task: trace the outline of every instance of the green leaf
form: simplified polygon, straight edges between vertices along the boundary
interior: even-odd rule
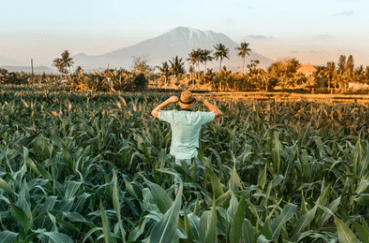
[[[272,188],[276,187],[278,185],[284,180],[284,176],[280,174],[278,176],[272,180]]]
[[[44,235],[48,237],[54,243],[74,243],[74,241],[68,236],[64,234],[56,232],[45,232],[38,230],[37,230],[33,232],[35,232],[36,233],[41,233],[39,234]]]
[[[5,191],[11,193],[13,193],[14,192],[12,188],[9,186],[7,182],[0,177],[0,188],[1,188]]]
[[[362,179],[361,179],[359,184],[355,192],[355,194],[359,194],[361,193],[365,190],[366,190],[369,185],[368,181],[369,179],[369,172],[365,175],[364,175]]]
[[[245,193],[243,193],[238,205],[237,209],[232,222],[230,232],[230,242],[239,243],[242,235],[242,231],[243,227],[242,226],[244,221],[246,208]]]
[[[160,221],[156,223],[151,232],[150,238],[150,242],[161,243],[172,243],[175,237],[176,231],[178,227],[179,218],[179,214],[181,206],[181,199],[183,191],[183,183],[181,180],[178,194],[175,200],[171,207],[169,208]]]
[[[188,238],[188,240],[184,242],[192,242],[194,238],[193,232],[192,230],[190,221],[187,215],[187,213],[184,213],[184,231],[186,234]],[[183,211],[186,212],[186,210]]]
[[[150,181],[143,177],[145,181],[149,186],[154,199],[161,213],[165,214],[173,204],[173,201],[162,187]]]
[[[317,223],[317,225],[319,228],[323,227],[324,223],[331,217],[332,217],[337,210],[341,200],[341,196],[339,197],[328,205],[326,208],[323,206],[321,206],[318,204],[319,207],[323,209],[324,212],[320,217]]]
[[[108,220],[103,206],[101,200],[100,202],[100,206],[101,216],[103,228],[105,242],[108,243],[115,242],[115,241],[111,236],[111,232]]]
[[[80,213],[74,212],[62,212],[63,215],[71,221],[74,222],[81,222],[88,223],[91,221],[87,221]]]
[[[271,240],[272,240],[272,231],[271,226],[268,218],[264,223],[263,227],[260,231],[260,235],[266,236],[265,237],[266,239]]]
[[[257,238],[257,243],[269,243],[273,241],[267,239],[264,235],[259,235],[258,240]]]
[[[194,207],[193,212],[195,215],[199,215],[200,209],[200,203],[199,196],[197,196],[196,202]]]
[[[30,163],[34,163],[37,169],[36,171],[39,171],[36,173],[40,173],[38,174],[40,175],[45,179],[52,180],[51,177],[51,176],[48,171],[45,170],[43,166],[42,166],[38,163],[37,162],[30,159],[28,159]]]
[[[242,225],[243,231],[243,237],[244,243],[254,243],[254,239],[255,229],[252,225],[250,221],[246,218],[244,218],[243,227]]]
[[[20,208],[14,205],[10,205],[11,207],[11,214],[18,222],[20,224],[24,231],[24,233],[27,233],[30,228],[30,225],[31,223],[25,212]]]
[[[113,193],[112,197],[113,201],[113,206],[117,216],[118,221],[122,220],[121,219],[120,208],[119,195],[118,184],[117,177],[117,173],[115,169],[113,172]]]
[[[344,222],[337,217],[334,217],[334,221],[336,225],[338,234],[338,238],[340,242],[341,243],[359,243],[359,241],[355,236],[353,232],[351,231],[349,227],[344,224]]]
[[[261,189],[265,189],[264,188],[266,184],[267,178],[267,164],[265,164],[263,171],[259,173],[259,176],[257,185],[260,186]],[[259,189],[258,189],[259,193],[261,190]]]
[[[241,187],[242,185],[241,180],[236,170],[236,167],[234,163],[233,168],[231,174],[231,176],[229,182],[229,188],[234,192],[238,191]]]
[[[354,200],[356,202],[360,205],[364,205],[363,206],[369,205],[369,194],[367,193],[361,193],[361,194],[357,196]]]
[[[272,231],[273,232],[272,239],[276,241],[278,238],[280,234],[280,232],[283,226],[288,220],[292,218],[297,209],[297,205],[295,205],[291,203],[289,203],[289,204],[285,206],[282,212],[279,216],[274,219],[271,225]]]
[[[369,229],[366,228],[362,225],[354,221],[351,223],[353,224],[356,231],[358,235],[362,242],[364,242],[369,239]]]
[[[99,230],[103,231],[103,228],[99,227],[95,227],[93,228],[87,232],[82,242],[82,243],[84,242],[89,238],[90,238],[91,235],[97,231],[101,231]]]
[[[132,185],[128,180],[124,179],[124,184],[125,182],[126,189],[130,194],[136,198],[137,198],[137,196],[135,191]]]
[[[208,228],[207,228],[205,237],[204,242],[205,243],[217,243],[217,222],[216,205],[216,201],[217,200],[213,199],[212,208],[210,215],[210,219],[208,224]]]
[[[70,199],[74,197],[82,183],[83,182],[77,181],[67,181],[65,184],[65,194],[64,198],[66,199]]]
[[[0,232],[0,243],[13,243],[15,239],[19,234],[20,233],[17,233],[9,231],[2,231],[4,232]]]
[[[217,198],[224,194],[224,193],[221,182],[220,181],[217,175],[211,169],[207,167],[206,170],[208,176],[209,176],[212,187],[213,193],[215,196]]]
[[[302,215],[298,220],[295,227],[294,226],[293,234],[301,232],[301,231],[309,225],[314,218],[317,210],[318,205],[316,205],[312,208],[314,209],[309,210],[306,214]]]

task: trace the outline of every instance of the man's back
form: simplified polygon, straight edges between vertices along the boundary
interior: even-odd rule
[[[199,111],[195,112],[189,111],[182,111],[172,110],[170,111],[159,111],[159,119],[170,123],[172,132],[172,140],[171,144],[170,153],[176,157],[176,159],[190,159],[197,156],[197,149],[199,146],[199,139],[201,128],[205,123],[212,122],[215,117],[215,112],[203,112]]]

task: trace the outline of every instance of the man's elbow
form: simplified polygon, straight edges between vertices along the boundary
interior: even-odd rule
[[[151,112],[151,115],[156,118],[158,118],[158,112],[154,110]]]
[[[223,113],[220,111],[219,111],[215,113],[215,118],[219,118],[219,117],[223,116]]]

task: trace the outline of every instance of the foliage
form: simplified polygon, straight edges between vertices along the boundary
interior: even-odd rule
[[[74,59],[70,57],[70,53],[66,50],[61,54],[61,58],[57,58],[53,60],[53,66],[55,66],[58,70],[60,74],[60,78],[62,79],[62,74],[64,73],[68,73],[68,69],[75,63],[72,60]]]
[[[173,60],[169,60],[170,66],[171,64],[170,71],[178,78],[180,74],[185,74],[186,72],[184,66],[184,61],[183,63],[182,58],[180,58],[177,56],[173,58],[171,59]]]
[[[177,56],[168,61],[164,61],[161,66],[151,67],[145,57],[133,57],[132,70],[118,69],[107,69],[102,72],[84,72],[81,66],[76,67],[74,73],[68,72],[73,63],[68,51],[64,51],[61,58],[55,58],[53,65],[59,69],[60,79],[54,74],[45,74],[33,76],[29,73],[23,73],[9,72],[5,69],[0,69],[0,84],[14,84],[19,85],[28,84],[32,87],[39,85],[53,85],[66,86],[73,91],[103,91],[107,92],[122,91],[141,91],[150,88],[161,88],[164,82],[165,87],[187,89],[212,89],[212,91],[257,91],[270,92],[276,89],[286,90],[295,89],[305,92],[315,91],[328,93],[332,92],[346,92],[349,87],[353,89],[362,89],[361,92],[365,92],[369,83],[369,65],[365,68],[361,66],[355,68],[353,55],[348,56],[341,55],[337,64],[329,61],[326,66],[315,66],[316,71],[312,74],[303,74],[297,71],[301,66],[297,58],[288,58],[275,61],[269,68],[259,68],[260,60],[251,60],[247,66],[248,72],[244,71],[245,57],[250,53],[249,43],[241,42],[241,46],[236,48],[242,60],[242,71],[233,73],[227,70],[227,67],[221,65],[224,58],[229,58],[229,50],[222,42],[214,46],[214,50],[193,49],[186,60],[190,63],[188,71],[191,77],[183,78],[181,74],[185,74],[184,62]],[[214,60],[219,60],[219,72],[207,68],[207,62]],[[161,75],[153,73],[155,67],[159,69]],[[200,71],[200,65],[204,65],[204,71]],[[198,75],[193,75],[196,67]]]
[[[244,69],[245,61],[246,54],[249,55],[250,55],[249,52],[252,51],[249,47],[248,49],[249,43],[243,42],[241,42],[240,47],[236,47],[236,50],[240,51],[236,54],[242,58],[242,73],[244,73]]]
[[[217,102],[225,117],[203,127],[198,156],[202,164],[200,180],[196,180],[196,173],[172,166],[172,160],[168,154],[170,145],[170,126],[150,117],[150,110],[168,97],[154,93],[95,93],[87,92],[76,93],[60,90],[36,88],[12,88],[0,86],[0,238],[16,242],[240,242],[351,242],[366,241],[369,231],[368,225],[369,131],[368,108],[355,104],[337,104],[331,105],[304,101],[288,103],[231,101]],[[173,197],[174,177],[179,175],[183,178],[177,198]]]

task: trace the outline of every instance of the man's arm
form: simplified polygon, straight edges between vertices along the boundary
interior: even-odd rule
[[[171,96],[171,97],[167,99],[167,100],[160,104],[151,112],[152,116],[154,116],[154,117],[159,119],[159,111],[163,109],[167,106],[172,103],[177,103],[179,99],[177,96]]]
[[[210,112],[214,112],[215,114],[215,118],[217,118],[223,115],[223,114],[217,107],[206,100],[201,96],[196,98],[196,101],[205,105],[210,111]]]

